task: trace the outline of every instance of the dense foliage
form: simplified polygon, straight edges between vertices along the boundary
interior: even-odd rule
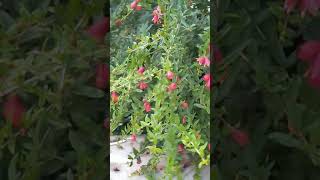
[[[320,138],[320,113],[319,109],[320,103],[319,81],[320,77],[319,68],[320,50],[319,46],[320,34],[319,1],[307,0],[284,1],[274,0],[225,0],[216,2],[212,10],[213,41],[220,49],[223,55],[223,61],[215,64],[213,68],[214,86],[213,90],[214,120],[214,143],[216,168],[213,169],[213,174],[220,179],[226,180],[241,179],[264,180],[268,179],[279,180],[287,179],[294,180],[309,180],[320,179],[320,152],[319,148]]]
[[[147,142],[139,149],[134,151],[134,155],[128,158],[137,160],[141,154],[147,151],[152,155],[152,159],[137,173],[143,173],[148,177],[152,179],[161,156],[166,155],[166,164],[164,177],[171,178],[175,176],[181,177],[183,168],[187,163],[187,156],[191,155],[193,165],[200,168],[204,165],[209,165],[210,156],[209,152],[210,118],[210,72],[209,45],[210,37],[208,1],[163,0],[159,1],[135,1],[124,0],[120,1],[111,1],[111,76],[110,80],[111,102],[111,134],[121,134],[126,135],[131,134],[133,142],[138,134],[146,134]]]
[[[103,62],[107,61],[107,46],[103,44],[105,34],[108,29],[108,18],[101,18],[105,5],[105,0],[98,1],[72,0],[68,1],[52,0],[1,0],[0,5],[0,103],[1,110],[0,121],[0,179],[19,180],[50,179],[106,179],[108,174],[106,157],[108,153],[106,142],[107,135],[103,126],[103,122],[106,110],[106,95],[104,91],[107,87],[107,65]],[[91,22],[97,23],[90,27]]]
[[[284,180],[309,180],[320,179],[320,122],[320,31],[319,0],[213,0],[210,10],[208,0],[111,0],[111,21],[110,101],[106,102],[108,89],[107,36],[109,18],[102,18],[106,0],[1,0],[0,7],[0,179],[18,180],[39,179],[107,179],[109,170],[105,167],[108,153],[106,128],[111,130],[112,135],[130,135],[133,144],[137,135],[146,135],[147,141],[128,158],[134,163],[138,162],[141,155],[147,152],[152,155],[152,159],[136,173],[142,173],[152,180],[160,158],[166,154],[165,178],[182,177],[183,168],[191,164],[199,169],[211,163],[212,178],[224,180]],[[104,121],[109,102],[111,115]],[[194,179],[200,178],[197,172]],[[210,109],[210,94],[212,99]],[[210,157],[210,150],[214,152]]]

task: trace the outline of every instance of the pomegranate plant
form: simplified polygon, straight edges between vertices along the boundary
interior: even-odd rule
[[[161,158],[164,154],[167,162],[164,168],[164,176],[170,178],[176,176],[181,177],[183,168],[191,161],[196,167],[200,168],[210,163],[210,153],[208,149],[210,133],[210,66],[209,47],[210,39],[209,16],[209,2],[197,1],[189,2],[180,0],[148,1],[135,1],[124,0],[111,2],[111,72],[110,82],[111,100],[111,122],[110,129],[112,134],[131,135],[146,135],[146,141],[141,149],[135,150],[135,154],[130,159],[139,158],[140,154],[146,151],[150,153],[152,157],[147,166],[143,166],[140,172],[144,173],[148,177],[152,177],[156,171],[160,156]]]

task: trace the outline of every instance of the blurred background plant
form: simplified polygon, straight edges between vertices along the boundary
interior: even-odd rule
[[[219,179],[227,180],[238,179],[255,179],[264,180],[268,179],[281,180],[286,179],[295,180],[320,179],[319,168],[319,140],[320,136],[319,115],[319,90],[310,86],[310,79],[306,73],[306,64],[297,55],[301,45],[310,40],[319,40],[319,13],[316,1],[294,1],[254,0],[250,1],[246,0],[226,0],[224,1],[215,1],[212,18],[213,26],[213,43],[217,45],[224,56],[223,62],[217,63],[213,66],[214,82],[214,98],[213,102],[214,110],[214,128],[213,132],[215,152],[214,156],[217,168],[213,169],[213,174]],[[310,46],[305,49],[307,55],[319,51]],[[291,3],[289,12],[285,3]],[[313,73],[319,79],[319,74]],[[311,8],[313,13],[308,13]],[[298,8],[292,8],[295,4]],[[308,6],[313,2],[313,6]]]
[[[106,168],[108,149],[106,144],[107,134],[104,125],[106,109],[107,74],[108,44],[105,35],[109,29],[109,18],[101,18],[108,15],[108,8],[105,0],[95,0],[91,1],[81,0],[1,0],[0,5],[0,103],[1,107],[0,124],[0,179],[18,180],[25,179],[106,179],[108,172]]]

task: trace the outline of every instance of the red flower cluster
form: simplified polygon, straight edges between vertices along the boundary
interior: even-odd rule
[[[198,63],[201,65],[209,67],[210,65],[210,60],[206,57],[202,56],[202,57],[197,58]]]
[[[199,65],[203,65],[205,67],[209,67],[210,65],[210,61],[207,57],[203,56],[200,57],[196,59],[199,64]],[[203,80],[205,81],[205,85],[210,91],[211,81],[210,74],[206,74],[203,78]]]
[[[302,15],[305,15],[306,12],[312,15],[315,15],[317,11],[320,7],[320,1],[318,0],[286,0],[284,6],[285,9],[287,13],[290,13],[297,5],[299,9],[300,10]]]
[[[152,20],[154,24],[159,24],[160,22],[160,20],[163,14],[162,15],[161,10],[159,6],[157,6],[154,10],[152,14],[153,15],[153,19]]]
[[[20,99],[17,95],[8,95],[4,104],[3,111],[4,118],[8,121],[11,121],[13,127],[18,128],[21,126],[21,122],[26,111],[26,110]]]
[[[309,84],[313,87],[320,89],[320,41],[307,41],[298,48],[297,53],[297,57],[302,60],[308,63],[309,65],[306,75],[308,79]]]

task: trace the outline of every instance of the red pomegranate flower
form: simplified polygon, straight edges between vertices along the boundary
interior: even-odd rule
[[[304,16],[306,12],[312,15],[315,15],[320,6],[320,1],[318,0],[286,0],[284,6],[284,8],[288,14],[289,13],[297,6],[301,12],[302,16]]]
[[[240,130],[233,128],[231,130],[231,136],[234,141],[242,147],[243,147],[249,144],[249,139],[248,134]]]
[[[203,80],[206,82],[210,80],[211,78],[210,74],[206,74],[203,76]]]
[[[184,100],[181,104],[181,106],[183,109],[187,109],[189,106],[187,102],[185,101]]]
[[[178,151],[179,153],[183,153],[184,151],[184,145],[182,144],[178,144]]]
[[[115,103],[119,102],[118,101],[119,96],[118,95],[116,92],[112,92],[111,97],[112,97],[112,101]]]
[[[207,74],[203,76],[203,80],[205,81],[205,86],[209,89],[210,89],[211,83],[211,78],[210,74]]]
[[[138,73],[142,75],[144,73],[145,69],[143,66],[138,69]]]
[[[146,112],[150,112],[151,111],[151,107],[150,103],[145,100],[144,103],[144,107]]]
[[[186,124],[186,120],[187,120],[185,116],[183,116],[182,120],[182,124]]]
[[[141,5],[137,5],[136,8],[137,11],[141,11],[142,10],[142,6]]]
[[[320,41],[311,40],[304,43],[300,46],[299,47],[297,51],[297,57],[302,60],[307,62],[311,62],[312,63],[320,52]]]
[[[98,64],[96,68],[96,87],[100,89],[106,89],[108,85],[108,68],[107,64],[106,64],[100,63],[102,64]]]
[[[130,7],[131,9],[139,11],[142,10],[142,6],[137,4],[142,0],[134,0],[130,5]]]
[[[207,89],[210,89],[211,85],[211,80],[209,79],[210,80],[206,81],[205,85]]]
[[[174,73],[170,71],[168,71],[166,75],[167,79],[172,80],[174,77]]]
[[[198,63],[201,65],[209,67],[210,65],[210,60],[206,57],[202,56],[202,57],[197,58]]]
[[[153,12],[152,15],[153,15],[153,19],[152,20],[154,24],[159,24],[160,22],[160,18],[161,18],[163,14],[162,15],[161,10],[159,6],[157,6]]]
[[[313,87],[319,89],[320,89],[320,41],[307,41],[298,48],[297,53],[297,57],[303,61],[309,63],[309,67],[307,71],[306,75],[308,79],[308,83]]]
[[[200,57],[196,59],[199,64],[201,65],[205,64],[205,57]]]
[[[135,9],[137,6],[138,1],[137,3],[137,1],[133,1],[130,5],[131,10],[132,9]]]
[[[159,24],[160,20],[159,16],[158,15],[154,15],[152,20],[154,23],[155,24]]]
[[[26,111],[26,110],[20,99],[17,95],[8,95],[6,99],[4,104],[3,111],[4,118],[8,121],[12,121],[11,122],[14,128],[19,128],[21,124],[21,122]]]
[[[132,143],[136,142],[136,134],[132,134],[131,137],[131,142],[134,142]]]
[[[107,32],[109,32],[109,19],[108,17],[104,17],[104,18],[97,22],[91,26],[89,28],[87,31],[88,34],[98,42],[101,43],[104,41],[104,38]]]
[[[148,84],[144,82],[140,82],[139,85],[139,89],[144,90],[148,88]]]
[[[171,83],[168,88],[168,91],[171,92],[175,90],[176,90],[177,86],[176,83]]]
[[[210,65],[210,60],[206,57],[205,56],[205,61],[204,66],[205,66],[209,67]]]

